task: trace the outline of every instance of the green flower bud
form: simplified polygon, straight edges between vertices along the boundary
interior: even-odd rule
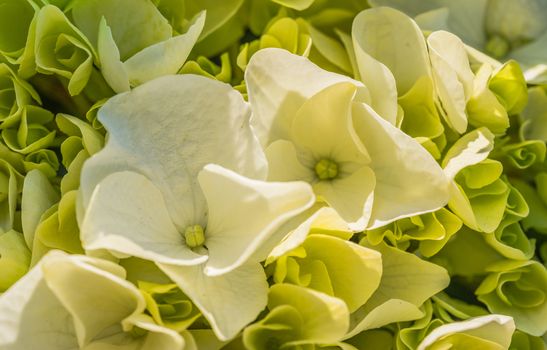
[[[33,102],[40,103],[40,99],[37,93],[30,85],[15,74],[10,67],[5,64],[0,64],[0,122],[3,128],[16,124],[20,117],[22,108],[28,104],[32,104]]]
[[[498,35],[493,35],[487,42],[485,46],[485,51],[493,57],[499,59],[503,58],[507,55],[511,48],[510,44],[507,40],[502,37]]]
[[[544,265],[532,260],[526,261],[511,261],[507,260],[495,264],[488,268],[489,273],[475,292],[479,300],[485,304],[492,313],[499,313],[513,317],[518,329],[535,336],[540,336],[547,331],[547,290],[547,271]]]
[[[61,131],[68,136],[61,145],[62,162],[68,173],[61,179],[61,190],[62,194],[78,189],[80,181],[80,173],[84,162],[92,155],[102,149],[104,142],[104,137],[95,129],[90,125],[75,117],[64,114],[58,114],[56,118],[56,124]]]
[[[97,56],[89,40],[74,26],[60,9],[51,5],[46,5],[38,11],[33,23],[34,28],[30,32],[27,46],[23,58],[23,62],[20,71],[24,77],[32,76],[35,72],[46,74],[55,74],[68,80],[68,92],[73,96],[80,94],[87,84],[94,70],[94,62],[98,61]]]
[[[520,113],[525,108],[528,101],[527,85],[521,69],[519,65],[516,61],[512,60],[503,65],[499,70],[497,70],[491,78],[488,84],[488,88],[493,92],[504,107],[509,115],[514,115]]]
[[[159,284],[150,282],[138,281],[138,286],[146,302],[146,309],[157,324],[173,329],[180,332],[188,328],[195,320],[201,316],[200,312],[188,297],[178,288],[176,284]]]
[[[25,155],[48,147],[52,145],[54,141],[56,132],[50,129],[49,124],[53,119],[53,114],[47,110],[37,106],[27,105],[22,110],[19,123],[9,128],[4,129],[1,134],[7,146],[14,151]]]
[[[220,57],[221,65],[219,66],[207,58],[203,56],[199,56],[195,61],[187,61],[184,65],[179,71],[179,74],[196,74],[201,75],[227,83],[230,83],[232,79],[232,66],[230,61],[230,57],[229,53],[223,53]]]
[[[260,38],[252,42],[244,44],[241,48],[237,58],[237,64],[240,69],[244,70],[253,54],[259,50],[264,48],[273,47],[282,48],[287,50],[292,53],[307,57],[310,51],[312,41],[306,29],[305,21],[298,21],[288,17],[275,18],[270,22]]]
[[[47,177],[52,178],[56,176],[60,165],[56,154],[54,151],[47,149],[42,149],[29,154],[25,158],[23,162],[26,173],[34,169],[38,169],[44,173]]]

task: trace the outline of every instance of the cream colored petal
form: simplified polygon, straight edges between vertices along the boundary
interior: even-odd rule
[[[189,267],[160,264],[158,265],[192,300],[209,322],[217,337],[221,340],[228,340],[233,338],[248,324],[255,320],[259,313],[266,307],[268,286],[263,268],[257,263],[251,263],[242,266],[226,274],[219,276],[208,276],[203,273],[203,265]]]
[[[368,225],[373,205],[376,199],[374,194],[377,181],[374,173],[370,168],[365,166],[345,178],[318,182],[313,185],[314,190],[319,199],[321,199],[328,203],[349,225],[352,230],[361,231]]]
[[[209,252],[209,259],[206,264],[205,273],[211,276],[225,274],[244,264],[260,246],[288,220],[309,208],[316,202],[310,185],[303,182],[266,182],[249,179],[221,167],[210,164],[197,176],[206,198],[209,207],[205,244]]]
[[[376,177],[376,186],[374,190],[374,203],[369,228],[379,227],[398,219],[436,210],[447,204],[449,193],[449,181],[438,164],[428,152],[416,141],[377,115],[371,107],[364,104],[354,104],[353,113],[355,129],[369,153],[372,160],[370,165]]]
[[[307,99],[327,87],[340,82],[348,82],[357,86],[358,90],[356,98],[360,101],[369,102],[370,98],[367,88],[363,84],[345,76],[325,71],[304,57],[294,55],[283,49],[270,48],[259,50],[251,59],[244,74],[250,103],[253,111],[252,124],[262,145],[266,146],[276,139],[288,139],[290,127],[297,111]]]

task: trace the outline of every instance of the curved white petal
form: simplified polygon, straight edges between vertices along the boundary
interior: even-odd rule
[[[376,113],[370,106],[355,103],[353,110],[353,114],[355,129],[369,153],[371,160],[370,166],[376,177],[376,186],[374,192],[374,203],[368,228],[379,227],[398,219],[436,210],[447,204],[449,196],[449,181],[438,164],[426,150],[416,141],[380,117]]]
[[[328,203],[343,219],[349,223],[349,227],[355,231],[362,231],[368,225],[375,198],[375,187],[377,183],[377,179],[374,172],[369,167],[365,166],[344,178],[317,182],[313,186],[315,192],[318,197]]]
[[[75,350],[79,349],[76,333],[72,317],[48,287],[43,278],[42,265],[40,264],[32,269],[6,292],[0,296],[0,348],[7,350],[26,350],[31,349],[54,350]],[[58,252],[48,254],[42,259],[41,263],[65,255]]]
[[[157,264],[192,300],[201,311],[204,316],[210,323],[215,333],[220,340],[228,340],[234,337],[248,324],[253,321],[266,306],[267,300],[268,286],[263,268],[257,263],[249,263],[221,276],[207,276],[203,271],[203,265],[197,266],[180,266]]]
[[[338,213],[333,208],[327,207],[322,207],[297,227],[285,236],[281,242],[272,249],[266,261],[266,265],[274,261],[283,255],[301,245],[305,241],[313,227],[316,227],[321,229],[350,232],[351,231],[347,223],[341,219]]]
[[[49,288],[73,317],[79,343],[82,347],[103,331],[109,327],[118,324],[127,317],[142,312],[145,307],[145,300],[135,286],[121,278],[94,266],[85,258],[80,256],[76,258],[70,257],[64,259],[50,260],[42,263],[44,278]]]
[[[172,222],[162,195],[152,182],[140,174],[129,172],[118,172],[108,176],[98,184],[91,198],[81,229],[81,237],[83,245],[86,250],[94,250],[105,249],[123,256],[133,256],[153,261],[174,264],[189,265],[203,263],[208,257],[196,254],[185,245],[184,239]]]
[[[504,349],[508,349],[511,343],[512,335],[515,329],[515,325],[513,319],[509,316],[493,314],[469,319],[465,321],[446,324],[435,329],[425,337],[416,350],[426,350],[436,342],[446,336],[461,333],[477,337],[494,342]]]
[[[472,94],[474,76],[471,70],[463,42],[457,37],[449,32],[441,31],[436,31],[429,36],[427,40],[430,51],[430,56],[437,93],[442,105],[442,110],[446,112],[446,120],[451,127],[459,133],[464,133],[467,128],[466,104]]]
[[[355,17],[352,26],[352,33],[353,45],[360,78],[370,90],[371,100],[370,104],[380,115],[395,126],[397,119],[397,91],[396,82],[393,74],[387,66],[373,57],[368,52],[370,44],[370,35],[366,35],[370,29],[367,23],[368,15],[362,12]]]
[[[269,48],[258,51],[253,55],[246,69],[245,78],[250,103],[253,111],[252,124],[262,145],[266,146],[276,139],[288,139],[290,126],[297,111],[305,101],[318,92],[331,85],[342,82],[348,82],[358,87],[357,100],[369,103],[370,97],[367,88],[361,83],[345,76],[325,71],[306,58],[292,54],[283,49]]]
[[[458,139],[454,144],[447,152],[443,160],[442,164],[444,171],[448,178],[453,179],[457,175],[459,171],[466,167],[479,163],[487,158],[494,145],[494,135],[486,127],[481,127],[470,132]]]
[[[240,94],[228,85],[208,78],[193,75],[164,76],[144,84],[129,92],[112,97],[99,111],[99,119],[110,134],[105,149],[90,158],[83,167],[81,181],[81,194],[79,218],[81,219],[96,185],[110,173],[127,170],[135,171],[147,176],[162,193],[172,219],[178,229],[183,229],[184,223],[202,219],[205,211],[205,201],[196,182],[196,176],[206,163],[216,163],[253,178],[266,178],[266,159],[248,123],[250,110]]]
[[[418,25],[409,17],[400,11],[387,7],[380,7],[365,10],[356,17],[351,33],[356,37],[354,44],[366,54],[385,65],[393,73],[399,97],[403,95],[411,89],[420,77],[431,75],[429,59],[425,39]],[[383,86],[389,87],[388,81],[384,81]],[[364,79],[365,85],[369,82]]]
[[[205,236],[205,244],[209,252],[209,259],[206,264],[205,272],[211,276],[225,274],[244,264],[253,253],[284,223],[312,206],[316,200],[310,185],[303,182],[266,182],[249,179],[216,165],[210,164],[199,174],[198,178],[208,203],[209,213]]]

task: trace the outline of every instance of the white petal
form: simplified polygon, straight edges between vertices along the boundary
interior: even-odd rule
[[[145,307],[145,302],[142,296],[135,286],[119,277],[93,266],[91,259],[80,256],[71,256],[64,259],[60,259],[47,261],[42,264],[43,268],[44,278],[49,288],[74,318],[74,323],[80,346],[83,346],[108,327],[119,324],[125,318],[143,311]]]
[[[75,350],[79,349],[72,317],[48,287],[43,279],[42,265],[38,264],[6,292],[0,296],[0,348],[7,350],[27,350],[31,349],[50,350]],[[41,262],[64,255],[58,252],[53,252],[44,257]]]
[[[472,94],[474,77],[470,67],[464,45],[459,38],[448,32],[442,31],[438,31],[433,33],[429,36],[427,41],[430,49],[430,55],[437,92],[442,105],[442,110],[446,111],[446,118],[449,125],[460,134],[465,132],[467,125],[466,104]]]
[[[311,187],[303,182],[265,182],[246,178],[224,168],[212,164],[205,167],[198,177],[209,207],[209,216],[205,234],[206,238],[205,243],[209,252],[209,258],[204,272],[212,276],[226,273],[240,266],[284,223],[312,206],[315,200]]]
[[[203,266],[191,266],[187,267],[161,264],[158,265],[193,301],[211,325],[215,333],[220,340],[228,340],[234,337],[248,324],[254,320],[267,304],[267,298],[268,286],[263,268],[257,263],[250,263],[242,266],[222,276],[208,276],[203,273]]]
[[[261,143],[266,146],[275,139],[288,139],[289,129],[296,112],[306,100],[318,92],[331,85],[342,82],[349,82],[358,87],[357,100],[366,102],[370,100],[368,91],[363,84],[345,76],[325,71],[304,57],[292,54],[282,49],[269,48],[261,50],[252,56],[245,73],[245,77],[249,98],[253,111],[253,117],[251,121]]]
[[[353,114],[355,129],[369,153],[372,160],[370,165],[376,177],[376,186],[374,192],[374,202],[369,228],[381,226],[398,219],[436,210],[443,206],[447,203],[449,195],[449,181],[438,164],[426,150],[416,141],[377,115],[372,108],[364,104],[354,104]]]
[[[355,231],[359,231],[364,230],[369,221],[373,205],[376,182],[375,174],[370,168],[365,166],[344,178],[317,182],[313,187],[317,196],[327,202],[343,219],[349,223],[349,227]]]
[[[420,29],[412,19],[400,11],[387,7],[381,7],[364,10],[356,18],[351,32],[359,39],[354,41],[355,45],[360,47],[364,52],[383,64],[392,72],[395,79],[399,96],[403,95],[411,89],[419,78],[423,76],[430,76],[431,74],[427,49],[424,37]],[[389,86],[386,81],[384,86]],[[369,84],[364,78],[365,84]]]
[[[81,229],[81,237],[83,245],[86,250],[92,250],[105,249],[123,256],[134,256],[149,260],[173,264],[189,265],[202,263],[207,257],[195,253],[186,246],[183,238],[172,222],[165,203],[161,193],[147,178],[139,174],[130,172],[120,172],[110,175],[100,182],[93,194]]]
[[[510,347],[512,335],[515,329],[515,325],[513,319],[509,316],[493,314],[469,319],[465,321],[446,324],[435,329],[425,337],[416,350],[426,350],[437,341],[452,334],[462,333],[481,338],[499,344],[501,348],[506,349]]]
[[[350,229],[346,222],[342,220],[337,212],[333,208],[327,207],[323,207],[318,210],[300,225],[288,234],[284,238],[270,253],[266,262],[268,264],[290,251],[298,247],[303,243],[314,226],[324,229],[329,229],[345,231],[350,231]]]
[[[494,136],[487,128],[483,127],[466,134],[455,142],[453,146],[448,150],[443,160],[442,164],[445,173],[448,178],[453,179],[459,171],[466,167],[479,163],[487,158],[494,145]]]
[[[110,173],[127,170],[139,172],[147,176],[162,193],[172,219],[178,229],[183,229],[184,224],[203,217],[205,210],[205,201],[197,185],[196,176],[206,163],[216,163],[250,177],[265,178],[267,173],[265,157],[248,123],[250,111],[242,96],[229,85],[203,77],[193,75],[163,76],[127,92],[113,97],[99,110],[99,118],[109,133],[109,139],[104,149],[89,159],[83,167],[81,181],[80,220],[95,186]]]
[[[367,13],[362,12],[355,17],[352,27],[352,33],[353,45],[360,78],[370,90],[371,100],[370,104],[380,115],[394,125],[396,124],[397,116],[397,89],[395,79],[388,67],[373,57],[368,52],[371,44],[369,38],[366,34],[370,28],[367,28]]]

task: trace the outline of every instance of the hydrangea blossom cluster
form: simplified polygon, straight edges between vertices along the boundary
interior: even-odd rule
[[[0,349],[165,350],[438,350],[442,349],[543,350],[547,341],[547,48],[547,0],[371,0],[367,1],[293,0],[0,0]]]

